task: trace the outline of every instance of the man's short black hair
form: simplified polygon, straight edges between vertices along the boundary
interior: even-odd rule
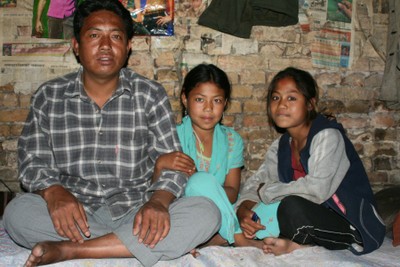
[[[74,36],[78,43],[80,42],[80,32],[83,26],[84,20],[86,18],[92,13],[96,11],[106,10],[114,13],[122,19],[125,26],[125,30],[128,40],[129,41],[133,36],[133,23],[132,18],[129,11],[122,5],[122,3],[117,0],[85,0],[78,6],[75,12],[74,17],[73,25],[74,29]]]

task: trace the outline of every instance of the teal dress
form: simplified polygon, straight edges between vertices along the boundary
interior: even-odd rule
[[[221,212],[221,227],[218,234],[230,243],[234,243],[234,234],[241,232],[238,220],[233,206],[230,202],[223,187],[227,175],[231,169],[243,167],[244,163],[243,154],[243,141],[240,135],[231,128],[218,124],[214,127],[213,146],[211,158],[208,165],[204,163],[204,158],[198,154],[196,147],[196,138],[193,131],[191,120],[188,115],[183,119],[181,124],[177,126],[177,130],[182,147],[184,153],[188,155],[194,160],[198,171],[189,178],[185,191],[185,196],[202,196],[210,198],[214,202]]]

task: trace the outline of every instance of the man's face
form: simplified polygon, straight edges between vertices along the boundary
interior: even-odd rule
[[[124,25],[122,19],[114,13],[106,10],[102,10],[94,12],[87,17],[80,32],[80,43],[77,42],[75,38],[72,39],[72,43],[75,54],[79,57],[80,62],[84,68],[84,73],[85,79],[101,79],[105,80],[115,78],[119,76],[119,72],[126,62],[131,46],[131,42],[127,38]]]

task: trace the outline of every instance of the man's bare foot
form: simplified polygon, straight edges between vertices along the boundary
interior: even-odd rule
[[[42,242],[35,245],[32,250],[24,266],[29,267],[47,264],[62,261],[67,259],[64,254],[62,249],[61,248],[63,241],[59,242]]]
[[[306,248],[304,247],[309,247],[309,245],[301,245],[290,240],[286,239],[268,237],[270,238],[267,238],[263,239],[263,243],[264,243],[262,247],[264,253],[271,253],[275,255],[276,256],[285,254],[290,253],[297,249]]]
[[[259,240],[250,239],[246,238],[243,234],[235,234],[234,239],[235,237],[235,244],[234,242],[235,247],[255,247],[261,249],[263,249],[263,241]]]
[[[73,241],[41,242],[34,246],[25,264],[26,267],[29,267],[47,264],[73,259],[94,258],[109,258],[134,257],[118,238],[115,234],[111,233],[104,236],[85,241],[84,243],[72,242]]]

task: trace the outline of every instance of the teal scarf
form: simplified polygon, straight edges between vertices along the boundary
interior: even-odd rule
[[[222,186],[225,181],[226,176],[229,172],[228,167],[228,139],[224,128],[219,124],[217,124],[214,129],[211,160],[210,163],[209,173],[213,175]],[[197,168],[200,164],[197,155],[196,142],[196,138],[193,131],[192,124],[191,120],[189,116],[185,116],[182,120],[181,124],[177,126],[177,130],[180,141],[182,146],[183,152],[191,157],[195,162]]]

